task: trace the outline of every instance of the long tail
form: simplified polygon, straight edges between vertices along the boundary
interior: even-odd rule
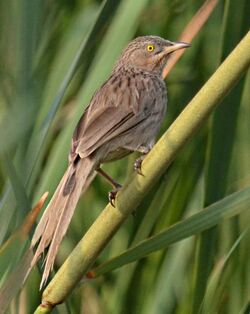
[[[66,171],[59,184],[39,223],[32,238],[31,247],[34,247],[39,240],[40,240],[33,259],[31,265],[32,268],[48,245],[50,245],[46,258],[45,266],[40,287],[46,282],[54,263],[59,246],[67,230],[76,206],[82,191],[85,191],[88,186],[91,182],[94,176],[95,161],[87,158],[79,160],[76,165],[70,165]]]

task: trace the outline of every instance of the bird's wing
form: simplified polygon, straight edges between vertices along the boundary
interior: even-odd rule
[[[137,86],[137,88],[133,88],[132,84],[128,84],[125,79],[120,83],[116,84],[116,90],[114,90],[114,85],[108,81],[96,93],[84,113],[77,126],[73,137],[71,155],[79,154],[82,158],[86,157],[106,142],[133,127],[148,117],[150,113],[150,108],[155,100],[155,95],[146,90],[150,88],[148,80],[143,84]]]

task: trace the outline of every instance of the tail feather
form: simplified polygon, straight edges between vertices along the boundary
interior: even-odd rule
[[[70,166],[66,171],[59,184],[55,192],[43,214],[37,226],[31,241],[31,245],[33,248],[40,239],[46,230],[47,231],[46,236],[47,240],[51,240],[52,238],[53,228],[50,229],[48,225],[51,224],[55,224],[58,219],[58,213],[62,210],[61,206],[58,206],[59,201],[63,202],[63,198],[60,198],[61,194],[61,190],[62,191],[71,171]],[[38,254],[38,250],[37,249],[35,256],[39,258]],[[34,257],[32,262],[36,262]],[[51,219],[52,215],[53,215],[54,220]],[[51,233],[47,232],[51,229]],[[40,247],[41,245],[41,241],[40,241]],[[53,208],[53,210],[50,209]]]
[[[45,266],[41,283],[41,288],[45,282],[46,282],[54,263],[59,246],[67,230],[76,206],[83,189],[85,191],[87,187],[91,182],[94,177],[93,173],[94,173],[95,164],[91,159],[85,158],[80,160],[74,168],[70,165],[60,182],[39,223],[35,231],[32,241],[32,247],[40,240],[32,262],[32,266],[35,264],[48,245],[50,245],[47,255]],[[70,187],[73,187],[68,194],[65,195],[65,186],[67,186],[68,182],[71,182]]]

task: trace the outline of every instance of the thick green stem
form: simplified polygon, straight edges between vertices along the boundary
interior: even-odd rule
[[[35,313],[49,313],[54,306],[64,301],[67,296],[82,278],[84,274],[88,271],[93,263],[127,217],[132,213],[143,198],[145,194],[165,171],[180,150],[187,142],[216,106],[230,90],[248,68],[250,63],[250,31],[244,38],[213,75],[166,132],[157,143],[144,161],[142,167],[143,176],[134,174],[125,185],[121,192],[117,195],[115,208],[108,204],[100,215],[92,225],[62,266],[43,293],[42,304],[37,309]]]

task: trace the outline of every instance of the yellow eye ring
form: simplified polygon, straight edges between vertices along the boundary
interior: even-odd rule
[[[150,52],[154,51],[155,47],[154,45],[148,45],[147,47],[147,51]]]

